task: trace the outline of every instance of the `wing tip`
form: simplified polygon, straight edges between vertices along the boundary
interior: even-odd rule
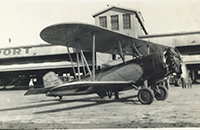
[[[32,95],[34,90],[36,90],[34,88],[30,88],[24,95]]]

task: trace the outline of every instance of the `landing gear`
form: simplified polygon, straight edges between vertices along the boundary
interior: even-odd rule
[[[115,98],[117,101],[119,98],[119,92],[117,91],[114,92]]]
[[[112,91],[110,91],[106,92],[106,93],[110,99],[112,96]]]
[[[61,101],[62,100],[62,96],[59,96],[59,100]]]
[[[177,78],[179,79],[176,79],[174,85],[178,87],[182,86],[182,83],[181,78]]]
[[[166,87],[162,86],[158,86],[158,90],[154,90],[155,96],[156,99],[159,100],[165,100],[168,96],[168,91]]]
[[[139,101],[143,104],[151,104],[152,103],[154,99],[154,95],[153,91],[149,88],[145,88],[147,87],[140,89],[138,93],[138,97]]]
[[[119,92],[118,91],[114,91],[115,99],[119,99]],[[113,94],[113,91],[109,91],[107,92],[106,93],[109,98],[111,98]]]

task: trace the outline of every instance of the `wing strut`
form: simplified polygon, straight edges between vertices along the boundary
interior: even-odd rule
[[[81,56],[81,61],[83,65],[83,69],[84,75],[86,75],[85,64],[83,60],[82,54]],[[80,50],[80,49],[79,48],[79,50]]]
[[[147,53],[149,56],[150,52],[150,48],[148,44],[147,46]]]
[[[84,62],[85,62],[87,69],[91,77],[92,77],[92,74],[86,59],[83,53],[83,52],[80,47],[79,42],[78,44],[79,49],[81,53],[81,57],[82,56]]]
[[[118,41],[119,45],[119,50],[120,50],[119,54],[123,62],[125,63],[125,59],[122,49],[120,40]]]
[[[93,37],[93,41],[92,52],[92,59],[93,63],[92,68],[93,66],[93,71],[92,80],[95,81],[95,33],[94,32],[92,33]]]
[[[140,58],[142,57],[142,53],[141,55],[133,42],[131,45],[132,50],[136,52],[139,59]]]
[[[81,81],[80,74],[80,66],[79,59],[78,48],[76,48],[76,53],[77,61],[78,73],[78,80]]]
[[[68,51],[68,53],[71,63],[74,74],[75,79],[77,80],[75,68],[73,63],[70,51],[68,46],[66,46]]]

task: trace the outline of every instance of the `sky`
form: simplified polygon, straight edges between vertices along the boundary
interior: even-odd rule
[[[200,0],[135,0],[0,0],[0,48],[5,47],[17,46],[26,45],[39,44],[46,43],[40,38],[39,34],[42,29],[50,25],[55,24],[67,22],[80,22],[85,23],[94,24],[94,19],[92,15],[109,7],[110,6],[117,6],[137,10],[141,12],[144,18],[145,22],[145,26],[149,34],[171,33],[175,32],[200,31],[200,7]],[[9,38],[12,40],[9,42]]]

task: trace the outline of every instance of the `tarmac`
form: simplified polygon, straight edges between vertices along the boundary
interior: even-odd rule
[[[115,100],[113,95],[112,99],[107,98],[101,99],[95,94],[63,97],[63,98],[60,102],[58,98],[51,97],[47,97],[44,95],[38,95],[24,96],[24,93],[28,90],[0,90],[0,101],[1,105],[0,110],[0,129],[82,129],[115,128],[113,129],[122,128],[200,128],[200,85],[196,84],[191,88],[183,89],[180,87],[171,86],[169,90],[169,94],[168,98],[164,101],[157,101],[155,98],[153,103],[149,105],[142,105],[138,100],[137,95],[137,91],[133,89],[133,90],[124,91],[120,92],[120,100]]]

